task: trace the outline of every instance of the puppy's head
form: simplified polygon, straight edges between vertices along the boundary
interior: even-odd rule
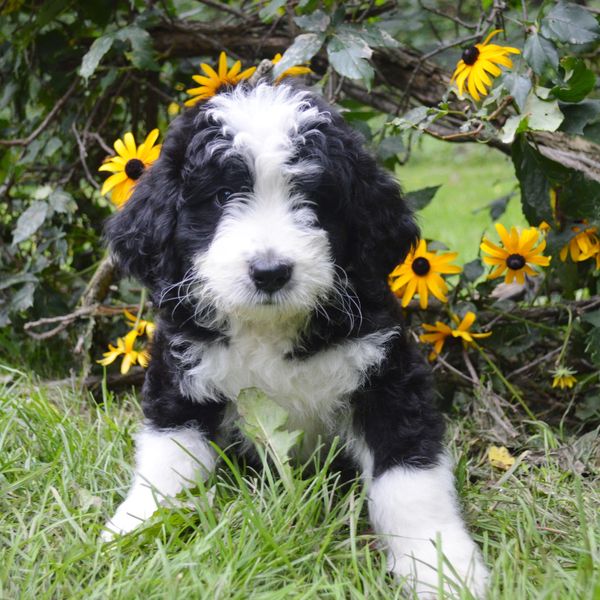
[[[387,273],[404,258],[419,233],[396,185],[363,148],[361,138],[349,129],[339,115],[312,94],[284,85],[262,84],[254,88],[238,87],[186,112],[172,124],[159,159],[139,181],[128,204],[107,223],[107,236],[114,255],[126,274],[133,275],[149,287],[157,304],[182,302],[192,306],[198,320],[231,319],[257,320],[305,316],[332,301],[352,285],[364,289],[385,290]]]

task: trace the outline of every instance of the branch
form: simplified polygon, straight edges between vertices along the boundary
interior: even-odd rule
[[[67,91],[58,101],[39,126],[26,138],[10,139],[0,139],[0,145],[5,146],[27,146],[34,140],[44,131],[59,112],[76,89],[78,83],[78,79],[75,79]]]

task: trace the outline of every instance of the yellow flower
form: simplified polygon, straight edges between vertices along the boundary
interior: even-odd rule
[[[172,102],[167,106],[167,111],[168,115],[172,117],[176,115],[180,112],[180,105],[176,102]]]
[[[215,95],[223,86],[233,86],[250,77],[257,68],[253,67],[241,71],[242,66],[240,61],[236,61],[234,65],[228,71],[227,64],[227,56],[225,52],[221,52],[219,58],[218,73],[209,65],[202,62],[200,66],[205,75],[192,75],[193,80],[198,83],[201,87],[192,88],[185,91],[193,97],[184,102],[186,106],[192,106],[202,100],[205,100]]]
[[[495,266],[494,270],[488,275],[488,279],[501,277],[506,270],[505,283],[510,283],[515,280],[520,284],[524,283],[526,274],[533,276],[538,274],[530,267],[529,263],[541,266],[548,266],[551,258],[541,255],[546,245],[545,240],[541,240],[539,244],[535,246],[539,237],[539,230],[534,227],[528,228],[520,232],[513,226],[509,234],[503,225],[498,222],[495,226],[504,248],[497,246],[484,237],[480,246],[481,250],[490,256],[483,256],[483,261],[487,264]]]
[[[593,227],[587,228],[582,230],[580,226],[573,226],[572,229],[576,234],[560,251],[560,260],[566,263],[567,255],[570,255],[572,262],[580,262],[595,256],[598,263],[598,254],[600,254],[600,239],[597,234],[597,228]]]
[[[426,241],[421,239],[416,249],[412,249],[403,263],[397,266],[389,276],[389,284],[392,290],[397,296],[402,298],[402,306],[406,307],[415,294],[419,294],[420,308],[425,309],[428,304],[428,290],[441,302],[447,302],[446,294],[449,287],[439,274],[454,274],[462,272],[462,268],[448,263],[456,259],[458,253],[450,252],[438,256],[434,251],[428,252]]]
[[[137,316],[126,310],[124,310],[124,314],[129,325],[133,328],[138,331],[138,335],[142,335],[146,334],[150,340],[152,338],[156,327],[154,323],[140,318],[138,321]]]
[[[538,225],[538,229],[543,233],[541,234],[547,235],[548,233],[552,228],[550,224],[545,221],[543,221]]]
[[[284,78],[288,77],[292,77],[299,76],[307,74],[312,73],[311,69],[309,67],[300,65],[296,65],[289,68],[284,71],[275,79],[275,83],[280,83]],[[282,58],[282,54],[277,53],[271,61],[273,64],[277,64]]]
[[[515,459],[510,453],[507,448],[503,446],[499,447],[495,446],[490,446],[488,450],[488,459],[491,464],[496,467],[506,470],[510,469],[515,463]]]
[[[97,361],[101,365],[106,366],[114,362],[118,356],[123,355],[123,359],[120,367],[121,374],[126,374],[132,365],[138,364],[144,368],[148,366],[149,356],[147,350],[137,351],[133,348],[138,335],[138,331],[134,329],[129,332],[124,338],[118,338],[116,347],[109,344],[109,351],[103,354],[104,358]]]
[[[474,333],[469,331],[476,319],[476,315],[472,311],[468,311],[460,322],[457,316],[453,315],[453,320],[458,324],[455,330],[448,325],[440,321],[436,321],[435,325],[423,323],[422,327],[427,332],[419,336],[420,341],[424,343],[432,343],[434,347],[432,352],[429,356],[430,361],[441,353],[445,342],[448,337],[461,338],[464,344],[472,344],[475,338],[485,338],[490,336],[493,332],[481,333]]]
[[[127,133],[123,136],[123,140],[118,139],[113,143],[117,156],[107,157],[98,170],[111,172],[113,173],[104,183],[101,190],[101,194],[111,193],[111,201],[119,208],[127,202],[135,184],[146,168],[156,161],[160,153],[161,145],[155,145],[160,130],[154,129],[148,135],[143,143],[137,146],[132,133]]]
[[[498,29],[491,32],[484,41],[464,50],[450,81],[455,81],[460,95],[462,96],[466,85],[469,93],[476,101],[480,101],[480,96],[486,96],[492,83],[488,73],[493,77],[501,75],[501,69],[496,65],[501,65],[510,69],[513,65],[512,61],[507,54],[521,54],[518,48],[489,44],[490,39],[502,30]]]
[[[553,376],[553,380],[552,385],[553,388],[559,387],[560,389],[571,388],[577,383],[577,379],[573,376],[576,374],[576,371],[568,367],[563,366],[559,366],[551,372]]]

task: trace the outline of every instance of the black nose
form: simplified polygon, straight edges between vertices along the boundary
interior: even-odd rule
[[[257,289],[265,292],[272,293],[277,291],[284,287],[291,277],[293,268],[290,263],[275,260],[257,259],[250,264],[250,275]]]

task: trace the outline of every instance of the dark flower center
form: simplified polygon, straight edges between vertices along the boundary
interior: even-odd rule
[[[141,160],[137,159],[130,159],[125,166],[125,172],[128,177],[133,180],[137,180],[142,174],[145,168],[144,164]]]
[[[431,267],[429,262],[426,258],[422,257],[418,257],[413,260],[412,265],[412,269],[415,274],[419,276],[425,276],[429,272]]]
[[[526,263],[525,259],[522,255],[518,254],[511,254],[506,258],[506,263],[509,269],[514,270],[519,270],[524,267]]]
[[[462,54],[462,59],[466,65],[472,66],[476,61],[480,53],[479,49],[473,46],[464,50]]]

